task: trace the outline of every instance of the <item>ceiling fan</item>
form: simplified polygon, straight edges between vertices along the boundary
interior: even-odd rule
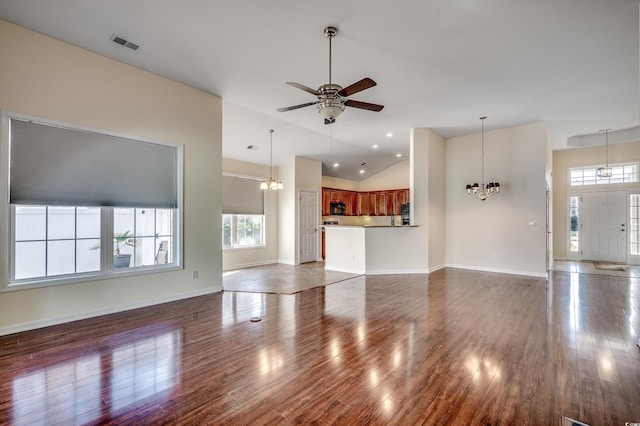
[[[378,84],[368,76],[344,88],[337,84],[333,84],[331,80],[331,65],[332,61],[331,48],[331,41],[337,32],[337,28],[329,26],[324,29],[324,35],[329,38],[329,83],[322,85],[316,90],[298,83],[291,82],[287,82],[287,84],[317,96],[317,100],[289,107],[280,108],[276,111],[284,112],[313,105],[317,105],[318,112],[324,119],[324,124],[330,124],[335,122],[335,118],[339,116],[347,106],[377,112],[382,110],[385,106],[376,104],[347,99],[347,97]]]

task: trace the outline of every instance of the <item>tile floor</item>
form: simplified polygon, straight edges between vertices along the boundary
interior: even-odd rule
[[[567,261],[557,260],[554,261],[551,269],[555,271],[575,272],[582,273],[605,275],[610,275],[626,277],[640,278],[640,266],[636,265],[626,265],[625,271],[612,271],[596,269],[593,262]]]

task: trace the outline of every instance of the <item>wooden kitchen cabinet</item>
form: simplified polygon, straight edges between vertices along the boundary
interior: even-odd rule
[[[346,191],[346,215],[349,216],[359,216],[359,211],[358,207],[359,205],[358,196],[358,192],[354,191]]]
[[[358,216],[366,216],[370,215],[370,200],[369,193],[365,192],[358,192]]]
[[[322,216],[329,216],[330,214],[331,191],[331,189],[327,188],[326,188],[322,188]]]
[[[341,202],[346,205],[345,216],[388,216],[401,214],[401,205],[410,202],[409,189],[361,192],[346,190],[326,188],[322,187],[322,216],[330,216],[330,206],[331,202]]]
[[[376,200],[374,216],[383,216],[387,215],[387,192],[385,191],[378,191],[374,194],[376,194]]]
[[[406,204],[410,202],[410,194],[409,189],[400,189],[395,191],[396,209],[395,211],[397,215],[401,214],[401,208],[402,204]]]

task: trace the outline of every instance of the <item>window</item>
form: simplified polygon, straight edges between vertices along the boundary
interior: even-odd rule
[[[223,175],[223,205],[222,228],[222,246],[226,249],[235,248],[258,247],[265,245],[265,217],[264,213],[265,191],[259,189],[260,182],[258,178]]]
[[[630,197],[629,234],[630,254],[636,256],[640,256],[640,194],[631,194]]]
[[[264,215],[243,215],[223,214],[223,248],[232,248],[249,247],[264,246]]]
[[[580,168],[569,168],[570,184],[572,186],[610,184],[639,182],[639,176],[640,164],[636,163],[632,164],[613,164],[609,166],[612,168],[612,176],[608,178],[597,178],[596,171],[599,166],[595,166]]]
[[[150,269],[178,267],[180,258],[179,241],[179,192],[181,176],[181,149],[177,146],[130,139],[48,123],[10,113],[2,113],[3,136],[1,141],[2,157],[1,169],[8,173],[9,183],[8,203],[0,201],[0,207],[8,210],[9,234],[2,234],[3,243],[9,250],[7,274],[2,274],[7,287],[51,284],[84,280],[127,271],[142,272]]]
[[[579,196],[570,196],[569,199],[569,220],[570,224],[569,243],[569,252],[579,252],[579,203]]]

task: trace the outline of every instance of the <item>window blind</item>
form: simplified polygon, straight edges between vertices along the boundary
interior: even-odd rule
[[[14,204],[34,204],[100,206],[126,206],[166,208],[176,208],[178,204],[178,147],[129,139],[86,131],[60,127],[12,118],[10,122],[10,202]]]
[[[223,189],[223,214],[247,214],[260,215],[264,214],[264,191],[259,189],[260,181],[255,179],[239,177],[235,176],[223,175],[222,183]]]

